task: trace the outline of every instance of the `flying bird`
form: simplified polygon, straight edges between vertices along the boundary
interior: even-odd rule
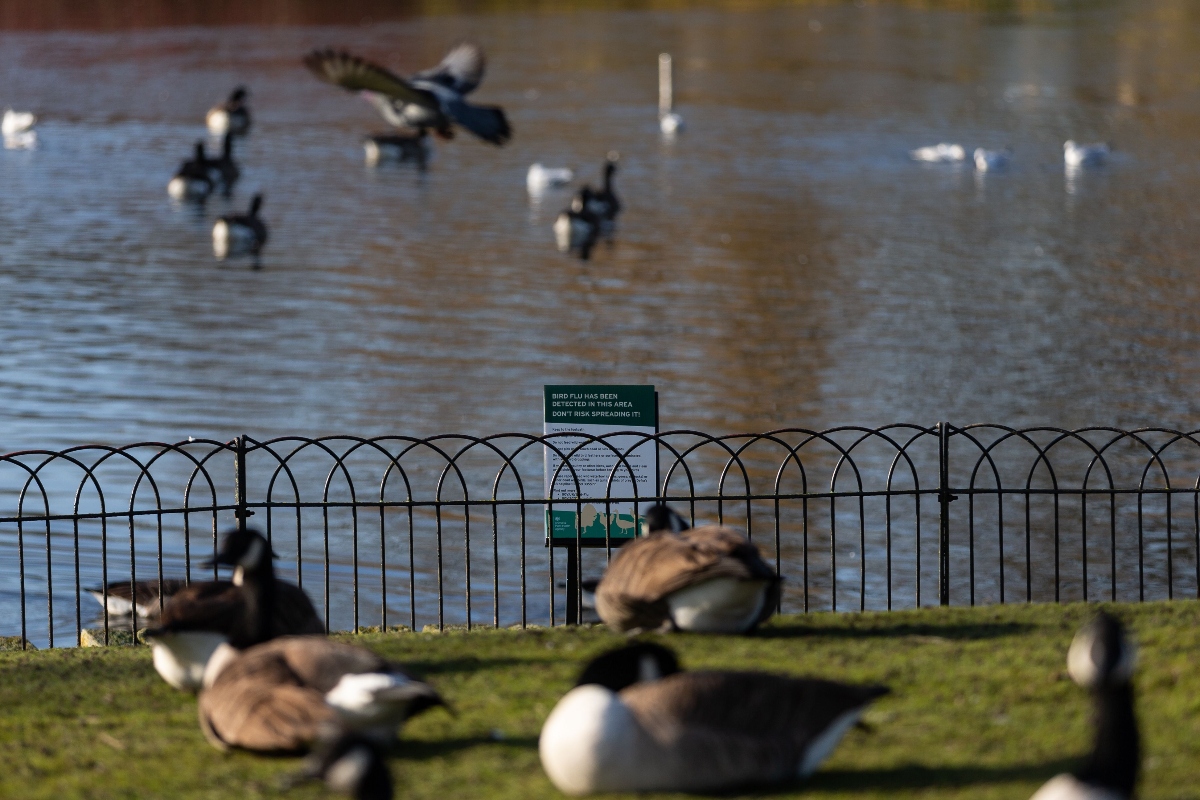
[[[373,105],[390,124],[404,128],[431,129],[445,140],[453,137],[453,125],[457,124],[487,142],[501,146],[511,138],[511,129],[503,111],[498,107],[469,104],[465,99],[481,83],[487,63],[482,48],[470,43],[463,43],[451,50],[439,65],[405,79],[376,64],[343,51],[328,49],[312,52],[303,60],[306,67],[322,80],[359,93]]]

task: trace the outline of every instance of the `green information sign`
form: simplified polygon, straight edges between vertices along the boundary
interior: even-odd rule
[[[634,497],[652,497],[657,489],[656,444],[643,436],[658,432],[657,395],[652,385],[548,385],[544,387],[544,431],[555,448],[545,448],[545,489],[547,498],[568,501],[547,510],[547,528],[550,541],[572,541],[578,538],[596,540],[617,539],[634,539],[640,527],[640,511],[632,501],[605,503],[606,497]],[[603,442],[588,442],[579,435],[604,437]],[[561,454],[569,456],[569,464],[564,465]]]

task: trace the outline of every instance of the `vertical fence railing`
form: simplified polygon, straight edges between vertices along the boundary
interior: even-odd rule
[[[220,530],[245,523],[263,528],[278,555],[281,577],[310,588],[330,628],[360,630],[368,624],[525,626],[579,621],[583,617],[581,577],[598,577],[622,542],[606,537],[601,548],[547,548],[538,522],[554,505],[606,515],[619,503],[669,502],[695,522],[721,521],[743,528],[786,578],[781,611],[906,608],[933,605],[1104,599],[1144,600],[1200,594],[1200,433],[1167,429],[958,427],[944,421],[935,424],[801,429],[716,436],[689,430],[637,435],[633,448],[651,442],[657,450],[658,484],[653,497],[614,495],[629,456],[600,437],[523,434],[252,439],[80,447],[0,455],[0,636],[54,647],[94,626],[98,640],[132,624],[83,596],[110,581],[149,579],[141,591],[160,588],[174,576],[192,581],[195,553],[215,553]],[[558,450],[561,478],[578,489],[580,470],[597,468],[576,459],[588,444],[610,450],[605,497],[543,498],[543,450]]]

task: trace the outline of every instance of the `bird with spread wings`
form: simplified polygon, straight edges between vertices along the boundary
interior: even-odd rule
[[[305,66],[320,79],[362,95],[394,126],[422,130],[431,129],[444,139],[453,138],[453,125],[457,124],[487,142],[501,146],[511,138],[511,129],[502,108],[470,104],[465,99],[482,81],[486,65],[483,49],[473,43],[462,43],[451,50],[438,66],[417,73],[408,79],[401,78],[385,68],[346,52],[328,49],[311,52],[304,60]]]

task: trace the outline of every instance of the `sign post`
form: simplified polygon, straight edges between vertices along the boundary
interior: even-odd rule
[[[657,491],[657,444],[650,437],[658,432],[657,393],[652,385],[548,385],[544,387],[544,432],[554,447],[545,447],[544,465],[545,497],[552,502],[546,509],[547,544],[567,549],[567,623],[579,622],[579,548],[617,546],[636,537],[641,525],[642,503],[634,503],[632,497],[653,498]],[[627,498],[621,502],[609,501],[610,497]]]

